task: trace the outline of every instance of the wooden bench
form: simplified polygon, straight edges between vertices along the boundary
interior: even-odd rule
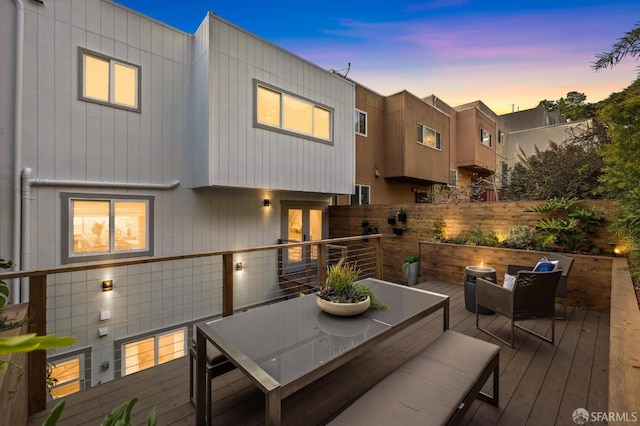
[[[375,385],[331,421],[329,425],[431,425],[458,424],[476,397],[483,399],[497,406],[499,405],[499,346],[485,341],[448,330],[431,344]],[[482,393],[481,389],[493,373],[493,388],[492,395]]]

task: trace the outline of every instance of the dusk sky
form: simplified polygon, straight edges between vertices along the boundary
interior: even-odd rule
[[[453,107],[479,99],[499,114],[535,107],[543,99],[556,100],[572,91],[586,93],[588,102],[596,102],[630,85],[637,77],[640,63],[629,57],[614,68],[595,72],[591,67],[597,53],[605,52],[640,20],[640,1],[610,1],[569,0],[552,2],[528,1],[435,0],[431,1],[377,0],[326,0],[319,3],[302,0],[270,1],[223,0],[117,0],[123,5],[188,33],[194,33],[208,11],[323,68],[345,72],[350,62],[349,78],[384,95],[406,90],[420,97],[434,94]]]

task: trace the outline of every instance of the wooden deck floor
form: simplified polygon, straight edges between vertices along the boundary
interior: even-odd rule
[[[608,362],[609,314],[567,307],[567,321],[556,321],[556,346],[551,345],[516,329],[516,350],[503,345],[500,355],[500,408],[476,400],[465,419],[464,424],[481,425],[569,425],[574,424],[571,415],[576,408],[585,408],[589,411],[606,411],[608,394]],[[329,375],[285,399],[282,410],[283,425],[323,425],[349,403],[395,368],[424,347],[441,333],[442,315],[438,314],[426,319],[343,366]],[[103,384],[68,398],[59,425],[96,425],[111,409],[134,396],[140,398],[133,411],[133,424],[144,424],[147,415],[154,406],[158,409],[158,425],[195,424],[195,411],[189,402],[188,357]],[[258,425],[264,422],[264,396],[239,371],[233,371],[214,380],[214,423],[222,425]],[[424,282],[417,287],[451,295],[450,328],[488,341],[490,337],[475,328],[475,316],[464,308],[463,287],[439,282]],[[481,317],[506,333],[507,320],[499,315]],[[28,424],[40,425],[54,404],[50,403],[47,412],[32,415]],[[549,331],[550,321],[546,320],[526,324],[540,332]]]

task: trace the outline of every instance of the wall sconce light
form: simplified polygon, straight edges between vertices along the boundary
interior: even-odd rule
[[[104,280],[102,283],[102,291],[104,292],[113,290],[113,281],[111,280]]]
[[[236,263],[235,267],[236,271],[241,271],[243,268],[243,263],[241,262],[236,262]]]
[[[269,207],[270,205],[270,199],[264,199],[263,202],[264,207]]]

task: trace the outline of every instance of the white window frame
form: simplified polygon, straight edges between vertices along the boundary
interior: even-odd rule
[[[151,334],[142,336],[138,336],[129,340],[121,341],[120,346],[122,356],[121,361],[121,377],[127,376],[126,371],[127,367],[126,362],[127,356],[126,349],[126,345],[153,338],[154,340],[154,363],[152,367],[158,366],[159,352],[159,339],[163,336],[176,333],[181,331],[183,334],[183,354],[179,357],[177,359],[188,355],[189,348],[188,347],[188,330],[186,326],[173,329],[165,330],[156,334]],[[145,369],[139,369],[135,372],[143,371]]]
[[[352,194],[350,204],[353,205],[371,205],[371,187],[368,185],[362,185],[356,184],[354,194]],[[367,192],[367,202],[363,204],[363,192]]]
[[[457,187],[458,179],[458,171],[455,169],[450,169],[448,186],[451,187]]]
[[[79,47],[79,81],[78,96],[80,100],[140,113],[141,109],[141,66],[132,63],[117,59]],[[109,101],[90,97],[85,94],[85,56],[89,56],[110,62],[109,63]],[[114,69],[115,65],[121,65],[136,70],[136,80],[135,97],[136,101],[134,106],[119,103],[114,100],[114,86],[115,82],[114,77]]]
[[[359,135],[365,137],[367,136],[368,126],[368,120],[367,113],[356,108],[355,113],[355,131],[356,135]],[[364,131],[360,131],[362,130],[360,125],[361,121],[361,117],[363,117],[364,125]]]
[[[492,146],[492,134],[482,128],[480,128],[480,143],[491,148]]]
[[[152,256],[154,251],[154,196],[101,194],[76,193],[61,193],[62,241],[61,263],[67,263],[130,257]],[[72,201],[110,201],[109,224],[109,249],[104,252],[93,252],[85,254],[73,253],[74,236],[73,231],[73,220]],[[115,250],[115,224],[114,204],[120,201],[128,202],[137,201],[146,203],[146,233],[145,237],[146,245],[145,249]]]
[[[254,79],[254,106],[253,123],[254,127],[274,131],[323,143],[333,145],[334,121],[334,108],[322,104],[263,82]],[[286,109],[284,107],[284,100],[285,96],[292,98],[297,101],[309,104],[312,108],[312,133],[307,133],[288,128],[284,125]],[[258,93],[261,88],[274,92],[280,95],[280,110],[279,124],[276,126],[272,124],[259,121],[258,112],[258,104],[259,98]],[[329,113],[329,137],[325,138],[316,134],[315,123],[315,114],[316,108]]]
[[[441,151],[442,147],[441,140],[441,133],[417,121],[417,131],[416,135],[418,144],[431,148],[436,150]],[[424,136],[426,131],[433,132],[435,137],[435,146],[433,146],[424,142]],[[419,131],[418,133],[418,129],[422,129]]]
[[[504,146],[505,142],[505,136],[504,132],[500,131],[498,133],[498,142],[499,144]]]

